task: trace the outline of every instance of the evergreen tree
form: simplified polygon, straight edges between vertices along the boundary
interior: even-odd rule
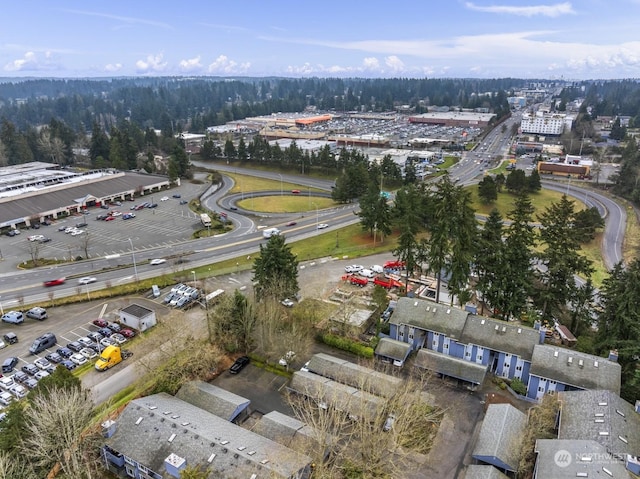
[[[260,244],[260,254],[254,261],[253,271],[254,291],[258,301],[269,297],[274,298],[278,301],[288,297],[295,297],[299,290],[297,274],[298,268],[298,262],[290,247],[286,244],[284,235],[272,235],[265,245]]]
[[[539,232],[543,250],[539,257],[544,268],[538,270],[537,277],[542,287],[536,289],[535,299],[542,312],[543,318],[560,317],[566,308],[567,303],[575,294],[577,287],[574,275],[579,274],[589,277],[592,271],[591,262],[580,253],[579,233],[574,226],[574,203],[564,194],[560,201],[549,206],[538,218],[541,224]]]
[[[529,192],[539,192],[542,188],[541,179],[537,169],[534,169],[531,174],[527,178],[527,188]]]
[[[476,286],[476,290],[482,294],[483,299],[480,314],[484,314],[484,304],[492,305],[496,303],[501,293],[499,286],[504,282],[499,279],[504,275],[504,259],[503,230],[503,219],[497,209],[493,208],[479,234],[478,242],[475,253],[474,269],[478,278]]]
[[[514,209],[510,211],[507,217],[511,222],[506,231],[506,237],[504,244],[503,268],[499,280],[498,288],[501,293],[493,305],[496,314],[501,318],[506,320],[512,317],[519,318],[522,312],[526,309],[527,303],[532,287],[533,267],[533,252],[536,242],[535,232],[532,225],[534,209],[528,196],[522,192],[516,199]]]
[[[495,202],[498,197],[498,193],[496,184],[492,176],[486,175],[478,184],[478,195],[482,202],[486,204]]]

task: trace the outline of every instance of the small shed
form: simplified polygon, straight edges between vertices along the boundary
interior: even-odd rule
[[[138,330],[142,332],[156,325],[157,321],[156,316],[154,311],[137,304],[132,304],[119,311],[120,323],[127,326]]]

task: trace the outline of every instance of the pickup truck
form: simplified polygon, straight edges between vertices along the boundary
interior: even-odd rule
[[[348,277],[348,281],[352,284],[360,287],[364,287],[368,285],[368,279],[363,277],[353,276]]]
[[[402,283],[391,278],[385,278],[377,277],[373,280],[374,284],[382,287],[388,289],[390,289],[394,287],[401,287],[405,286]]]
[[[123,360],[130,357],[134,354],[127,350],[123,350],[118,346],[112,345],[105,348],[102,352],[99,358],[95,364],[95,369],[99,371],[105,371],[118,364]]]

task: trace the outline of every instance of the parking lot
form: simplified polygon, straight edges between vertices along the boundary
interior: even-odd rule
[[[1,263],[3,267],[12,269],[24,260],[30,259],[35,249],[39,258],[63,259],[67,261],[70,257],[85,256],[86,249],[90,258],[121,254],[130,252],[132,243],[135,250],[144,249],[174,244],[190,239],[193,232],[201,228],[199,216],[192,212],[186,202],[198,197],[206,189],[207,185],[195,185],[191,183],[184,183],[180,187],[139,198],[135,202],[125,201],[119,206],[112,206],[109,210],[96,207],[88,208],[86,215],[79,214],[54,221],[50,226],[42,226],[37,230],[23,230],[22,234],[10,237],[4,236],[0,238]],[[107,214],[110,210],[122,213],[112,221],[96,220],[98,216]],[[130,208],[147,201],[158,204],[157,208],[145,208],[135,211]],[[59,230],[59,228],[75,227],[84,233],[76,235]],[[42,235],[52,241],[29,241],[28,237],[34,235]],[[125,213],[135,213],[135,218],[123,219]],[[179,194],[181,198],[173,198],[173,194]],[[167,200],[161,201],[166,196]]]

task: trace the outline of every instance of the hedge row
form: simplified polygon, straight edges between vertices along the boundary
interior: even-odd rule
[[[339,336],[327,333],[320,335],[320,339],[326,344],[333,347],[350,352],[365,358],[372,358],[374,354],[374,349],[359,342],[355,341]]]

